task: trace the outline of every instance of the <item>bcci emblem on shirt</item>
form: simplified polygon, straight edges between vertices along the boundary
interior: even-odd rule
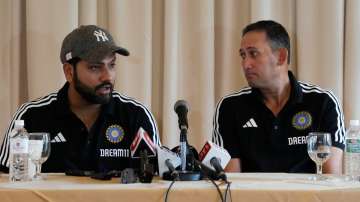
[[[108,141],[115,144],[121,142],[123,139],[125,134],[123,128],[121,126],[117,125],[111,125],[106,131],[106,137]]]
[[[305,111],[302,111],[295,114],[292,119],[292,124],[296,129],[300,130],[304,130],[311,126],[312,122],[312,117],[310,113]]]
[[[118,125],[112,125],[107,128],[105,135],[108,141],[115,144],[121,142],[123,139],[125,135],[125,133],[122,127]],[[100,148],[99,151],[99,156],[103,158],[107,158],[109,157],[113,158],[124,157],[129,157],[130,153],[129,149],[121,148]]]

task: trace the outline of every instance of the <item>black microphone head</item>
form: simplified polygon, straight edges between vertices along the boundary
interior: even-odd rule
[[[187,101],[183,100],[179,100],[175,103],[174,108],[174,109],[178,116],[179,120],[178,121],[180,130],[182,127],[186,127],[187,130],[188,126],[187,115],[189,109],[189,105],[188,105]]]
[[[226,181],[227,181],[227,177],[224,170],[221,166],[220,159],[219,159],[215,157],[213,157],[212,159],[211,157],[210,164],[215,168],[218,178],[223,180]]]
[[[175,103],[174,108],[174,109],[176,113],[183,112],[188,112],[189,106],[186,100],[179,100]]]

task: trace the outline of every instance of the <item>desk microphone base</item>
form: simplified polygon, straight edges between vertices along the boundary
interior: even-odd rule
[[[178,171],[179,175],[178,181],[197,181],[201,180],[201,173],[198,171]],[[174,179],[174,175],[173,177],[169,171],[163,173],[163,178],[164,180],[168,180],[173,181]]]

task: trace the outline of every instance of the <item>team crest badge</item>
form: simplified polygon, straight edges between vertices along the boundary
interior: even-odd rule
[[[106,136],[107,140],[113,143],[118,143],[122,141],[123,139],[125,134],[123,128],[121,126],[117,125],[112,125],[108,127],[106,131]]]
[[[302,111],[295,114],[292,119],[292,124],[296,129],[300,130],[304,130],[311,126],[312,122],[312,117],[310,113],[306,111]]]

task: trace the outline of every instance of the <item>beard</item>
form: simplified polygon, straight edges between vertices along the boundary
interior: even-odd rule
[[[113,84],[107,81],[104,82],[92,88],[88,86],[83,83],[78,79],[77,73],[75,70],[74,79],[73,77],[76,91],[80,94],[82,98],[86,100],[88,102],[94,104],[107,104],[110,100],[112,96],[113,88]],[[96,94],[96,91],[103,87],[110,87],[110,93],[104,95],[100,95]]]

